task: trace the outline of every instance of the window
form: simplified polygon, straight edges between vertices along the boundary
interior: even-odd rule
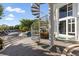
[[[71,32],[71,24],[68,24],[68,31]]]
[[[67,5],[63,6],[63,7],[59,9],[59,18],[66,17],[67,15]]]
[[[59,33],[62,34],[66,34],[66,20],[64,21],[60,21],[59,26]]]
[[[73,17],[72,19],[68,19],[68,34],[71,35],[75,35],[75,19]]]
[[[69,18],[71,17],[65,18],[63,17],[72,16],[73,12],[72,3],[71,3],[69,4],[68,4],[60,8],[59,9],[59,18],[63,18],[58,20],[60,20],[59,23],[59,33],[62,34],[66,34],[67,33],[69,35],[75,35],[75,18],[71,18],[73,17]],[[68,23],[65,22],[67,22],[67,21],[68,19]],[[68,26],[65,25],[67,24]],[[67,27],[68,29],[65,28]],[[68,32],[65,31],[67,30]]]
[[[75,24],[72,24],[72,32],[75,32]]]
[[[72,3],[71,3],[69,4],[68,4],[60,8],[59,9],[59,18],[63,18],[68,16],[72,16]]]
[[[68,26],[68,35],[75,35],[75,18],[71,18],[67,19],[68,21],[67,25],[68,24],[67,28]],[[61,20],[63,21],[59,21],[59,33],[62,34],[66,34],[66,20]]]

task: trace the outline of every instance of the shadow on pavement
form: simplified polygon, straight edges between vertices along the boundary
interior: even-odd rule
[[[0,54],[6,55],[9,56],[52,56],[44,53],[46,52],[48,52],[40,49],[35,49],[31,46],[26,45],[24,46],[23,44],[19,44],[19,45],[10,46],[7,48],[2,52],[0,52]]]

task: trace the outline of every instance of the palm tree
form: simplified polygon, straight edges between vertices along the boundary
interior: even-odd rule
[[[23,29],[27,30],[25,29],[30,30],[31,28],[31,26],[33,22],[33,20],[27,19],[22,19],[20,20],[20,24],[19,28],[25,30]]]

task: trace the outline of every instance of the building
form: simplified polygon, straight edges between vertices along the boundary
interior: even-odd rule
[[[63,40],[68,40],[75,41],[79,41],[79,26],[78,28],[79,24],[79,4],[77,3],[48,3],[49,7],[49,39],[51,43],[52,46],[53,42],[53,39],[58,38],[56,39]],[[36,4],[35,7],[32,8],[40,9],[38,8],[37,8]]]
[[[57,39],[61,39],[61,40],[72,40],[72,41],[79,41],[79,4],[78,3],[54,3],[54,4],[52,3],[51,5],[49,4],[49,6],[51,8],[51,11],[50,14],[49,14],[50,16],[49,16],[50,23],[52,23],[50,25],[51,26],[51,31],[50,31],[50,34],[51,34],[51,31],[53,32],[52,30],[54,30],[54,33],[53,34],[55,34],[55,36]],[[51,15],[50,14],[51,14]],[[53,21],[52,21],[53,20]],[[53,24],[52,24],[53,23]],[[53,28],[53,29],[52,29]]]

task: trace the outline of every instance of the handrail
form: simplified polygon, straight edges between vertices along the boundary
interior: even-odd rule
[[[66,47],[63,51],[63,54],[67,56],[68,56],[68,52],[69,54],[71,50],[75,48],[79,47],[79,44],[72,44],[74,45],[70,45]]]

